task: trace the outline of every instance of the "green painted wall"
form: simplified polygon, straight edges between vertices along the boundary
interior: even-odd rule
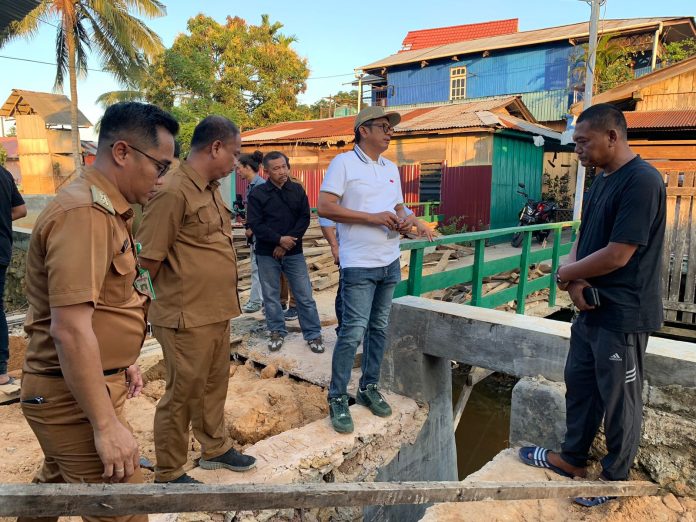
[[[539,199],[541,194],[543,163],[543,147],[537,147],[529,140],[519,139],[498,133],[494,135],[491,198],[491,213],[490,228],[495,229],[518,225],[519,212],[525,201],[517,192],[519,182],[525,182],[527,193],[533,198]]]

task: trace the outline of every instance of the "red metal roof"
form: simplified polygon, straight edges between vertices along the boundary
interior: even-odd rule
[[[696,128],[696,110],[692,109],[687,109],[683,110],[650,111],[640,112],[624,112],[627,122],[628,128],[632,130],[649,129],[692,129]]]
[[[17,137],[0,137],[0,145],[5,149],[7,153],[7,157],[11,159],[18,159],[18,146]]]
[[[509,19],[473,24],[469,24],[421,30],[409,31],[402,43],[402,48],[399,52],[409,51],[453,43],[514,33],[518,32],[518,18]]]

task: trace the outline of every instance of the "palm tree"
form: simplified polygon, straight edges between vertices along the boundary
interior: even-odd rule
[[[166,7],[159,0],[41,0],[39,5],[24,18],[11,24],[6,34],[0,36],[0,47],[7,41],[21,37],[29,39],[37,33],[42,22],[50,24],[57,20],[56,47],[57,70],[53,90],[62,91],[67,70],[69,77],[71,108],[71,130],[74,161],[76,170],[81,166],[78,112],[77,78],[87,74],[87,51],[95,51],[99,57],[103,68],[114,75],[119,82],[128,84],[133,70],[147,66],[147,58],[161,51],[163,47],[159,36],[129,11],[151,18],[166,14]]]

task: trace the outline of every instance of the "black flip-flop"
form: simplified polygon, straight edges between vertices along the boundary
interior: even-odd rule
[[[569,473],[549,462],[548,457],[549,450],[543,447],[531,446],[521,447],[518,453],[520,460],[527,465],[540,468],[549,469],[564,477],[574,478],[573,474]],[[527,456],[531,454],[531,458]]]
[[[10,385],[14,385],[16,383],[16,379],[14,377],[10,376],[9,376],[7,382],[0,384],[0,386]]]

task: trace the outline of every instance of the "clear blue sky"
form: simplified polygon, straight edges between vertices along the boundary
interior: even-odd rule
[[[295,36],[298,40],[294,47],[301,56],[306,57],[311,71],[307,91],[299,97],[302,103],[311,103],[322,97],[351,88],[347,83],[353,79],[353,69],[394,53],[400,48],[403,38],[409,30],[429,28],[518,17],[520,31],[580,22],[589,19],[590,7],[584,0],[400,0],[389,2],[362,1],[337,3],[325,1],[293,0],[259,0],[243,2],[229,2],[218,0],[163,0],[167,8],[167,16],[147,22],[161,37],[166,46],[170,46],[178,33],[185,32],[187,19],[201,12],[222,22],[227,15],[242,17],[250,23],[259,23],[263,13],[284,24],[283,33]],[[0,49],[0,103],[5,101],[12,88],[51,92],[56,67],[5,58],[12,57],[54,63],[55,28],[42,23],[40,33],[30,41],[18,40]],[[656,16],[695,16],[695,0],[608,0],[602,10],[603,18],[622,18]],[[79,107],[93,123],[101,116],[102,109],[94,103],[102,92],[118,89],[118,85],[108,73],[89,71],[87,78],[78,82]],[[89,67],[99,69],[99,61],[92,56]]]

